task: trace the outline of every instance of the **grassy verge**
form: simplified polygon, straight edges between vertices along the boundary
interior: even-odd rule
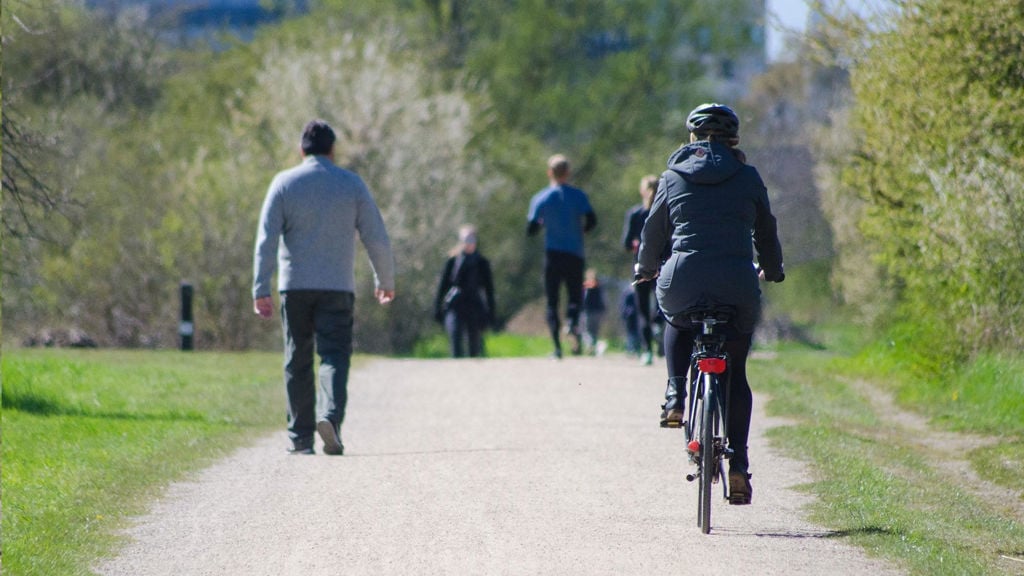
[[[128,516],[142,512],[145,499],[172,480],[223,455],[253,435],[281,425],[283,409],[279,353],[220,354],[167,352],[6,350],[3,357],[2,470],[3,498],[3,572],[29,576],[90,574],[90,564],[115,546],[116,532]]]
[[[486,333],[484,347],[487,357],[494,358],[521,357],[541,357],[549,355],[552,351],[551,339],[544,337],[523,336],[503,332],[501,333]],[[446,358],[450,356],[448,337],[442,333],[438,333],[418,342],[411,355],[417,358]]]
[[[1019,401],[1021,390],[1018,379],[1016,392],[1007,389],[1006,377],[991,378],[1004,372],[972,365],[950,382],[916,383],[896,354],[872,354],[856,358],[838,357],[819,351],[789,348],[770,361],[756,361],[752,367],[755,387],[771,396],[767,411],[795,423],[772,431],[772,441],[792,455],[808,460],[816,479],[804,488],[818,498],[811,512],[815,520],[868,549],[873,554],[891,559],[916,575],[1020,574],[1021,564],[1003,556],[1024,559],[1024,528],[1018,519],[1021,504],[988,501],[936,463],[933,457],[877,415],[862,388],[848,384],[855,379],[878,379],[875,383],[896,393],[899,398],[931,416],[936,425],[966,431],[1002,434],[1005,441],[967,455],[984,478],[1000,481],[986,469],[989,462],[1003,458],[1009,468],[1020,471],[1023,432],[1020,417],[1009,423],[999,403]],[[1006,486],[1024,494],[1019,478],[1007,473],[1001,480]],[[1003,368],[1018,366],[1012,361],[1004,361]]]
[[[911,407],[929,417],[932,424],[941,429],[998,438],[997,444],[973,450],[968,455],[975,469],[981,477],[1024,495],[1024,381],[1024,358],[992,355],[981,356],[956,370],[937,377],[916,369],[912,360],[902,353],[898,342],[890,341],[886,345],[869,348],[863,354],[836,363],[843,373],[860,378],[884,378],[886,385],[902,405]]]

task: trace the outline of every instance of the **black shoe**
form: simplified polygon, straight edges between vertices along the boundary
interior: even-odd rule
[[[339,437],[338,432],[334,424],[328,420],[322,420],[317,423],[317,430],[324,443],[323,449],[325,454],[330,455],[343,455],[344,448]]]
[[[663,410],[661,414],[660,423],[660,427],[665,428],[682,428],[685,424],[683,411],[674,408],[669,410]]]
[[[312,437],[307,439],[297,440],[293,440],[293,445],[287,449],[287,453],[294,455],[310,455],[315,454]]]
[[[750,482],[751,475],[744,469],[730,469],[729,476],[729,504],[734,505],[747,505],[751,504],[752,498],[752,486]]]

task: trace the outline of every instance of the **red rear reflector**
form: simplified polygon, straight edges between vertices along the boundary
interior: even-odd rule
[[[687,447],[689,452],[694,453],[694,454],[699,453],[700,449],[700,442],[696,440],[693,440],[689,442]]]
[[[725,360],[720,358],[712,358],[706,358],[698,360],[698,366],[699,370],[705,373],[718,374],[725,373],[727,365]]]

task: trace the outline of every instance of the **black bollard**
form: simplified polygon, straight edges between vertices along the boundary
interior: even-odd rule
[[[194,329],[192,305],[193,295],[193,287],[190,283],[181,282],[181,318],[179,326],[179,333],[181,341],[180,347],[182,351],[188,351],[193,350],[193,341]]]

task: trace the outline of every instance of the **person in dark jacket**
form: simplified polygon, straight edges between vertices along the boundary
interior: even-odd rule
[[[443,323],[450,340],[451,357],[458,358],[464,357],[464,340],[468,341],[469,357],[482,357],[484,353],[483,333],[489,325],[493,324],[495,307],[492,273],[489,261],[478,252],[477,230],[472,226],[467,225],[460,228],[458,245],[447,260],[439,282],[435,303],[435,319]]]
[[[630,208],[626,214],[623,229],[622,244],[626,251],[633,255],[633,261],[634,267],[639,249],[642,230],[650,211],[654,195],[658,186],[659,178],[653,175],[643,176],[640,182],[640,194],[642,202]],[[653,335],[651,305],[652,285],[648,283],[638,283],[633,287],[637,309],[638,330],[641,337],[641,350],[640,355],[642,364],[650,366],[653,362]]]
[[[749,504],[753,493],[749,481],[747,444],[753,399],[746,374],[746,360],[760,313],[759,278],[780,283],[784,279],[782,250],[765,186],[755,167],[746,164],[744,154],[736,148],[739,141],[739,118],[727,105],[704,104],[693,110],[686,119],[691,141],[671,154],[641,236],[636,273],[639,281],[657,279],[656,292],[659,306],[668,323],[665,332],[668,384],[661,419],[662,426],[680,426],[684,414],[685,383],[696,330],[686,319],[687,310],[704,305],[726,305],[735,308],[735,315],[725,328],[726,350],[730,357],[728,399],[728,444],[732,452],[729,475],[731,504]],[[665,246],[671,245],[671,255],[661,264]],[[757,251],[759,272],[753,262],[753,248]]]

